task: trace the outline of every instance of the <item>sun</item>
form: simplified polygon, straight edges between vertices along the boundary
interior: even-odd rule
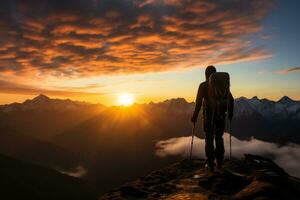
[[[118,104],[124,106],[128,106],[132,105],[135,101],[134,95],[129,93],[122,93],[124,94],[120,94],[118,97]]]

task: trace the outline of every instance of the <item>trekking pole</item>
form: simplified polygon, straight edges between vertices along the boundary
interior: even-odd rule
[[[231,120],[229,120],[229,134],[230,140],[229,138],[230,148],[230,153],[229,157],[231,161],[232,155],[232,145],[231,138],[232,140],[231,136],[232,137],[231,131],[232,133],[231,126]]]
[[[190,161],[192,158],[193,144],[194,136],[195,126],[195,122],[193,123],[192,134],[191,146],[190,153]]]

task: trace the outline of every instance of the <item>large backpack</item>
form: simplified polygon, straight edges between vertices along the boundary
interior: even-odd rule
[[[208,85],[208,100],[213,109],[213,115],[216,116],[223,115],[227,112],[228,112],[229,105],[230,85],[230,78],[228,73],[224,72],[217,72],[210,75]]]

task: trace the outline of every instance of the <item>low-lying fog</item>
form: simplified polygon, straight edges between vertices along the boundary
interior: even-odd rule
[[[232,136],[232,152],[233,156],[238,158],[243,157],[244,154],[253,154],[265,156],[271,158],[288,173],[294,176],[300,177],[300,145],[290,144],[283,146],[273,143],[265,142],[260,140],[254,139],[247,141],[240,140]],[[191,137],[178,137],[176,138],[171,138],[167,140],[160,141],[156,143],[157,150],[156,151],[156,155],[162,157],[170,156],[175,155],[181,155],[185,157],[189,156],[190,147],[191,143]],[[194,136],[193,156],[199,158],[204,158],[205,156],[204,148],[205,140]],[[224,134],[224,139],[226,155],[227,157],[229,154],[229,134]]]

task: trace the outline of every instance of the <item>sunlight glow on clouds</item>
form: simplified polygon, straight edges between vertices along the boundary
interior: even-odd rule
[[[291,67],[289,68],[284,69],[276,72],[280,73],[278,74],[283,74],[296,73],[300,72],[300,67]]]
[[[228,63],[266,58],[271,55],[263,46],[253,46],[252,40],[247,36],[262,31],[262,21],[265,17],[272,1],[268,0],[264,1],[255,0],[251,1],[183,0],[48,0],[32,0],[24,1],[18,0],[16,1],[1,1],[0,6],[3,11],[0,15],[0,71],[7,73],[11,72],[20,76],[43,76],[47,75],[61,77],[95,76],[93,75],[162,71],[193,67],[210,63]]]
[[[265,142],[257,139],[252,139],[248,141],[244,140],[240,140],[232,136],[232,153],[234,157],[242,158],[244,154],[253,154],[265,156],[269,157],[282,167],[289,173],[295,176],[300,177],[300,145],[292,144],[288,144],[284,146],[280,146],[274,143]],[[188,158],[190,149],[191,141],[191,137],[179,137],[177,138],[171,138],[167,140],[157,142],[156,145],[157,148],[156,155],[160,157],[172,156],[177,155],[181,155]],[[193,152],[194,157],[205,158],[205,153],[204,149],[205,143],[204,139],[199,139],[198,137],[194,137],[194,148]],[[226,156],[228,157],[229,147],[229,135],[225,133],[224,137],[225,151]]]

